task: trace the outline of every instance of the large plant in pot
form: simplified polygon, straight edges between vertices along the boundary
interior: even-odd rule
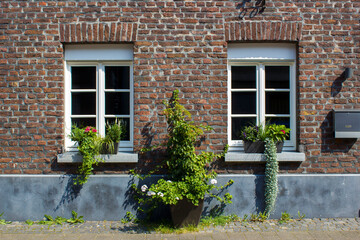
[[[280,153],[282,150],[284,142],[289,135],[290,129],[285,126],[286,125],[268,124],[265,125],[261,124],[260,125],[250,126],[246,126],[241,133],[241,137],[244,142],[244,149],[245,153],[264,153],[265,147],[265,140],[268,139],[272,140],[276,145],[277,153]]]
[[[216,173],[207,166],[217,158],[223,157],[225,152],[218,154],[211,152],[207,152],[197,153],[195,146],[199,138],[203,133],[204,130],[211,130],[211,127],[202,125],[196,125],[191,120],[191,115],[178,101],[178,91],[173,91],[173,97],[169,102],[165,101],[164,103],[166,107],[164,111],[167,120],[168,128],[168,140],[166,144],[166,160],[158,166],[165,167],[168,173],[165,178],[161,178],[155,183],[149,186],[143,184],[139,190],[135,184],[133,186],[141,196],[138,202],[142,204],[151,202],[150,206],[156,206],[153,204],[157,202],[170,206],[173,222],[176,227],[180,227],[191,224],[198,225],[202,209],[203,200],[206,194],[213,196],[223,203],[230,203],[232,196],[226,193],[223,198],[211,193],[213,189],[220,190],[232,184],[232,179],[225,186],[216,186]],[[154,171],[145,177],[132,171],[137,176],[141,179],[151,176]],[[145,150],[154,150],[154,147]]]
[[[124,130],[124,128],[120,120],[116,118],[114,123],[110,123],[108,122],[106,125],[106,135],[103,141],[103,143],[101,153],[104,154],[117,154],[121,138],[123,134]]]

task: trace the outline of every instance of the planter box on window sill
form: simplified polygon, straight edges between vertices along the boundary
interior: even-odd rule
[[[118,152],[117,154],[113,154],[101,155],[101,158],[104,159],[105,163],[137,163],[138,161],[138,155],[137,153],[127,152]],[[82,156],[77,152],[66,152],[68,153],[60,154],[58,155],[57,160],[58,163],[78,163],[82,162]]]
[[[225,162],[247,162],[251,163],[256,162],[266,162],[265,155],[261,153],[254,153],[234,152],[228,152],[225,156]],[[301,162],[305,161],[305,153],[297,152],[283,152],[281,153],[277,153],[278,161],[281,162]]]

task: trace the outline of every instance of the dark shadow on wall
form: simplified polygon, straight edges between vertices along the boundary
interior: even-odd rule
[[[343,82],[346,80],[345,75],[345,70],[339,77],[335,79],[331,87],[331,96],[334,97],[341,91]]]
[[[76,175],[65,175],[60,178],[62,178],[60,182],[61,183],[67,179],[67,183],[65,189],[65,190],[59,202],[55,208],[54,207],[54,211],[57,211],[61,206],[69,203],[75,200],[80,194],[82,187],[82,185],[75,185],[75,181],[77,177]]]
[[[330,111],[325,118],[320,127],[321,131],[321,152],[324,153],[329,153],[338,152],[347,153],[353,146],[356,143],[357,139],[349,138],[350,139],[345,138],[341,138],[335,139],[334,136],[333,116],[333,112],[331,111]]]
[[[257,213],[264,212],[265,208],[264,196],[265,192],[265,179],[264,175],[255,175],[255,203],[256,211]]]
[[[145,185],[149,186],[156,182],[161,176],[154,177],[148,178],[143,180],[132,177],[128,183],[127,189],[125,193],[125,199],[123,205],[122,205],[125,210],[130,208],[135,215],[137,219],[143,219],[149,217],[150,222],[155,222],[161,220],[171,219],[169,207],[161,204],[153,211],[147,215],[146,210],[150,208],[150,206],[145,204],[146,205],[140,205],[137,200],[139,198],[147,198],[139,194],[132,186],[136,186],[136,188],[140,190],[141,186]],[[140,208],[146,211],[139,210],[139,206]],[[125,217],[124,215],[120,217]]]

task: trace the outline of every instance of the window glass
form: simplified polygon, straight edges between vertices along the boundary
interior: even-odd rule
[[[72,101],[71,99],[72,107],[72,114],[77,115],[84,115],[92,114],[90,115],[96,114],[96,93],[94,92],[73,92],[72,95]]]
[[[72,85],[72,89],[96,89],[96,67],[94,66],[73,66],[72,68],[71,66],[72,82],[71,80]]]
[[[290,71],[289,66],[265,66],[265,87],[268,88],[287,89],[289,88]]]
[[[241,133],[244,127],[247,126],[255,125],[256,123],[256,117],[233,117],[232,120],[232,128],[231,139],[234,140],[240,140],[241,138]]]
[[[130,76],[129,67],[123,66],[105,66],[105,88],[108,89],[130,89],[130,82],[129,78]]]
[[[266,113],[269,114],[288,114],[290,113],[289,102],[290,98],[289,97],[289,92],[267,92],[266,95]]]
[[[123,132],[121,138],[121,140],[125,140],[129,141],[130,139],[130,118],[118,118],[119,121],[120,119],[121,124],[123,127]],[[115,122],[115,118],[106,118],[106,122],[111,124]]]
[[[123,115],[127,115],[130,114],[130,110],[129,93],[127,92],[108,92],[106,93],[105,94],[105,114]]]
[[[231,86],[234,89],[255,88],[256,88],[256,66],[232,66],[231,69],[232,73]]]
[[[80,128],[83,128],[89,126],[96,127],[96,118],[72,118],[71,124],[72,126],[75,125]]]
[[[232,95],[232,114],[256,114],[256,92],[233,92]]]
[[[290,128],[290,118],[288,117],[267,117],[266,119],[266,123],[273,124],[281,125],[285,125],[286,127]]]

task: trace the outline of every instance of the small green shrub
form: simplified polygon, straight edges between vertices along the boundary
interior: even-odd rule
[[[25,221],[26,224],[30,226],[34,224],[34,221],[33,221],[29,219]]]
[[[139,220],[137,220],[135,215],[134,215],[130,212],[129,211],[127,212],[126,213],[125,217],[121,219],[121,222],[125,224],[126,223],[132,222],[136,222]]]
[[[298,219],[301,220],[305,218],[306,217],[305,214],[301,214],[299,210],[298,212]]]
[[[279,222],[279,224],[287,223],[287,222],[291,220],[291,215],[285,211],[285,212],[282,213],[281,217],[278,222]]]
[[[58,216],[54,218],[52,216],[48,215],[44,215],[44,220],[42,220],[36,223],[43,225],[55,225],[53,224],[61,225],[64,223],[75,224],[82,223],[84,222],[83,217],[84,216],[79,216],[77,215],[79,214],[74,211],[72,211],[72,218],[68,219]],[[28,220],[26,221],[30,221],[32,220]]]
[[[0,218],[0,225],[4,225],[12,223],[10,221],[6,221],[5,219]],[[4,213],[1,213],[0,216],[1,218]]]

